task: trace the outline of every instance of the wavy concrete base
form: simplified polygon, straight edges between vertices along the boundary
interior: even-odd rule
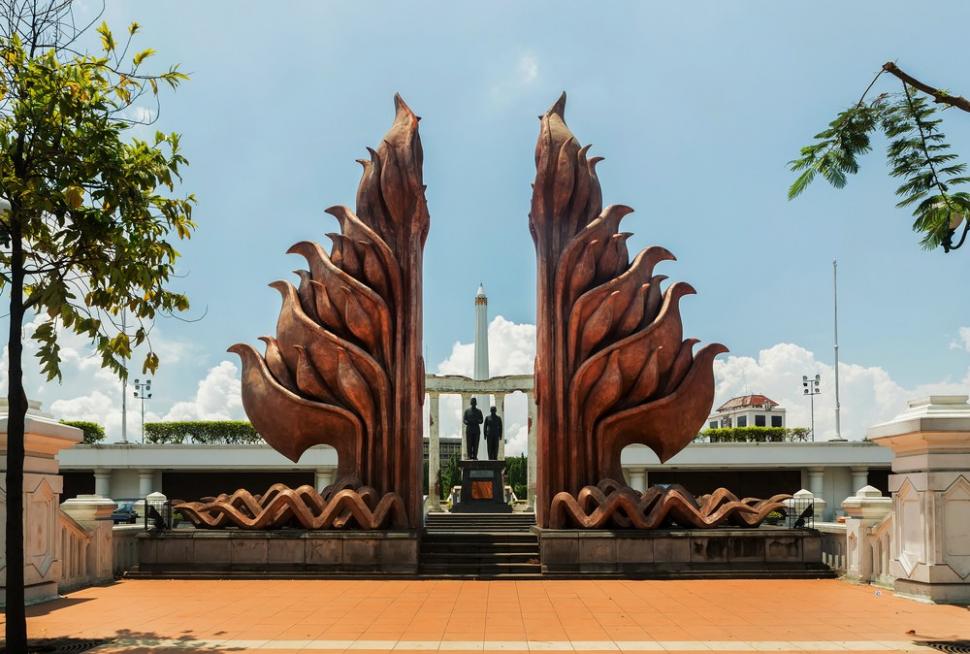
[[[672,578],[831,577],[835,574],[821,562],[821,535],[816,530],[762,527],[753,529],[637,530],[535,529],[539,538],[542,575],[555,576],[589,575],[634,578]]]
[[[399,574],[412,576],[418,570],[419,535],[414,531],[332,531],[276,530],[272,531],[176,529],[159,533],[147,532],[138,536],[139,563],[128,577],[302,577],[357,576]]]

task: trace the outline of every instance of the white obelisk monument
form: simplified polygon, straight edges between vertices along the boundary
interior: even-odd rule
[[[487,299],[484,287],[480,284],[475,297],[475,328],[473,380],[489,380],[488,334]],[[478,408],[487,416],[490,404],[489,396],[477,396]]]

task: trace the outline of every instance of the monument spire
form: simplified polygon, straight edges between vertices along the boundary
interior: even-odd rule
[[[487,297],[483,284],[480,284],[475,297],[475,340],[474,359],[473,380],[485,380],[489,378],[488,336]]]
[[[480,284],[475,297],[475,338],[473,380],[489,380],[488,333],[487,298],[483,284]],[[489,395],[476,395],[478,408],[487,414],[491,403]]]

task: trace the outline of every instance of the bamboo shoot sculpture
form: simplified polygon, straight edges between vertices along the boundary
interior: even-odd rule
[[[422,255],[430,224],[422,175],[423,155],[416,116],[399,96],[395,96],[396,117],[377,150],[370,149],[357,193],[356,212],[342,205],[326,209],[340,224],[340,233],[328,234],[332,244],[329,252],[314,242],[299,242],[288,251],[305,257],[308,269],[297,271],[299,286],[281,280],[270,284],[283,296],[276,337],[263,337],[265,354],[244,343],[228,348],[242,358],[242,400],[246,412],[259,435],[295,463],[310,446],[328,444],[338,451],[337,481],[321,494],[308,485],[294,490],[278,484],[261,496],[244,491],[177,506],[199,526],[265,528],[291,525],[312,528],[418,526],[421,522],[420,504],[422,449],[421,407],[424,395],[424,365],[422,357]]]
[[[653,274],[655,265],[675,257],[663,247],[649,247],[630,260],[626,243],[631,234],[620,230],[620,222],[633,209],[622,205],[603,206],[596,165],[602,158],[587,156],[589,146],[581,146],[564,122],[565,94],[543,115],[535,156],[536,170],[529,224],[537,252],[538,274],[536,383],[538,464],[537,507],[539,525],[546,527],[659,526],[673,521],[700,527],[732,522],[750,526],[781,505],[777,501],[740,500],[722,489],[712,496],[696,499],[682,488],[654,489],[644,495],[622,485],[621,451],[625,446],[639,442],[653,449],[663,463],[686,446],[696,435],[709,413],[714,397],[713,360],[728,349],[715,343],[693,352],[697,339],[683,339],[679,302],[683,296],[696,293],[690,285],[679,281],[661,289],[666,276]]]

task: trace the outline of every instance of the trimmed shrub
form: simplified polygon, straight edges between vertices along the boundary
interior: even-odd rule
[[[786,438],[786,429],[781,427],[735,427],[731,428],[718,428],[703,430],[702,435],[712,443],[743,442],[783,442]]]
[[[230,421],[181,421],[145,423],[145,437],[147,442],[180,444],[185,443],[226,444],[241,444],[258,443],[263,440],[248,421]]]
[[[81,429],[83,432],[83,438],[82,442],[85,444],[95,444],[105,439],[105,429],[101,424],[90,421],[79,421],[61,420],[60,423]]]

